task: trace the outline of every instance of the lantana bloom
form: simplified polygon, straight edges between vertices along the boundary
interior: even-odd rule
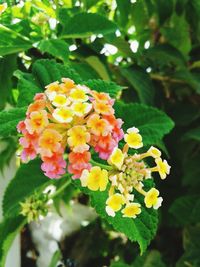
[[[114,217],[117,212],[121,211],[123,217],[136,218],[141,212],[141,203],[138,203],[135,197],[135,193],[144,195],[144,205],[148,208],[158,209],[161,205],[163,199],[159,196],[159,192],[157,189],[153,188],[147,191],[144,190],[144,181],[147,179],[151,179],[151,173],[156,172],[160,174],[161,179],[164,179],[169,172],[170,168],[166,160],[161,160],[161,151],[152,146],[146,153],[140,153],[128,154],[128,150],[132,148],[136,149],[143,147],[142,137],[139,132],[140,130],[134,127],[128,129],[124,137],[125,144],[122,150],[117,147],[114,148],[108,159],[109,166],[108,172],[109,186],[107,186],[108,190],[108,198],[105,204],[105,209],[108,215]],[[151,157],[154,159],[156,166],[150,167],[145,163],[144,158]],[[87,186],[91,191],[94,187],[96,191],[98,187],[94,185],[89,187],[87,183],[82,182],[82,186]],[[81,181],[85,181],[85,173],[83,172],[81,177]],[[87,178],[90,174],[90,171],[87,171]]]
[[[22,146],[21,159],[25,161],[33,159],[37,156],[40,156],[43,162],[41,167],[45,175],[51,178],[60,178],[66,172],[65,169],[67,166],[68,171],[73,174],[73,178],[79,178],[84,170],[91,170],[91,165],[89,162],[91,157],[90,152],[91,147],[98,153],[100,158],[107,160],[118,143],[122,139],[124,134],[122,128],[123,121],[115,117],[113,108],[114,100],[108,94],[95,91],[84,85],[77,84],[72,80],[68,78],[62,78],[60,82],[56,81],[46,86],[44,92],[36,94],[32,102],[28,107],[25,120],[20,122],[17,127],[18,131],[21,135],[20,140],[20,145]],[[66,150],[68,153],[68,166],[63,156]]]

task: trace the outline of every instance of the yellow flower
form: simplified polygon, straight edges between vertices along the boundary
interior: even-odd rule
[[[94,167],[92,167],[90,171],[86,170],[83,171],[81,176],[80,178],[82,186],[87,187],[91,190],[96,191],[98,190],[103,191],[106,189],[108,182],[108,174],[107,170],[101,169],[100,167],[96,166]]]
[[[144,201],[147,208],[149,208],[153,207],[154,209],[158,209],[161,205],[163,199],[161,198],[163,197],[158,197],[159,195],[159,191],[157,189],[153,188],[149,190],[146,194]]]
[[[161,178],[161,179],[165,179],[168,173],[169,174],[170,172],[170,168],[171,168],[168,164],[166,160],[161,161],[163,160],[160,158],[156,158],[155,163],[156,161],[157,167],[157,169]]]
[[[87,131],[86,127],[84,126],[73,126],[68,132],[68,136],[69,136],[67,140],[70,147],[72,147],[74,152],[80,152],[80,153],[84,152],[84,151],[89,149],[89,147],[87,144],[90,140],[90,135]]]
[[[122,150],[116,147],[113,151],[108,160],[108,162],[110,165],[114,165],[116,167],[120,170],[123,164],[125,155],[122,153],[124,152],[120,151]]]
[[[57,107],[61,107],[69,105],[70,101],[67,99],[65,95],[61,94],[56,94],[54,98],[53,99],[52,104]]]
[[[106,203],[107,207],[106,205],[106,211],[108,215],[113,217],[115,216],[115,212],[119,211],[122,207],[122,206],[125,202],[125,200],[124,196],[118,193],[117,193],[113,195],[112,195],[107,199]]]
[[[5,11],[7,7],[7,3],[4,3],[0,5],[0,15]]]
[[[58,122],[63,123],[68,123],[72,121],[73,119],[73,114],[72,110],[68,107],[63,107],[59,108],[56,108],[53,113],[52,116],[53,114],[53,116]]]
[[[123,215],[123,217],[136,218],[136,216],[140,214],[141,212],[141,205],[138,203],[129,203],[129,205],[128,203],[122,211]]]
[[[69,96],[70,100],[74,102],[74,101],[85,102],[89,99],[88,94],[87,96],[86,91],[84,87],[77,86],[77,87],[71,90]]]
[[[148,154],[154,158],[160,158],[161,154],[160,150],[152,146],[151,146],[147,152],[147,154]]]
[[[137,149],[142,147],[143,146],[142,137],[139,133],[139,130],[137,128],[133,127],[127,130],[127,134],[124,135],[124,139],[126,143],[127,143],[130,148],[132,148]]]
[[[74,102],[71,107],[73,111],[76,116],[81,117],[88,113],[89,113],[92,108],[92,104],[80,102]]]
[[[58,81],[57,81],[55,82],[54,82],[50,84],[45,87],[46,88],[45,92],[49,99],[52,100],[55,98],[56,94],[60,92],[60,86]]]

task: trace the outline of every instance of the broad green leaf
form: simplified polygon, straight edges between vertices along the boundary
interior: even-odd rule
[[[26,198],[30,196],[33,192],[38,191],[36,192],[41,192],[44,187],[48,185],[51,181],[51,180],[46,177],[41,170],[40,166],[41,162],[40,160],[36,159],[26,164],[22,164],[18,170],[15,176],[11,181],[8,186],[5,192],[3,200],[3,212],[5,217],[14,216],[18,214],[19,214],[20,208],[20,202],[24,201]]]
[[[184,140],[194,140],[200,142],[200,127],[196,127],[198,128],[192,129],[184,134],[182,138]]]
[[[43,53],[46,52],[50,54],[56,58],[57,58],[63,61],[63,62],[67,62],[68,61],[69,51],[69,47],[67,43],[63,40],[55,39],[49,39],[45,40],[42,40],[38,45],[38,47]]]
[[[93,34],[106,34],[114,32],[117,30],[117,26],[111,21],[110,21],[105,17],[101,15],[94,13],[80,13],[76,14],[68,20],[67,21],[65,25],[62,33],[62,37],[67,38],[82,38],[89,37]]]
[[[160,24],[164,24],[167,19],[172,15],[173,11],[173,0],[167,0],[169,1],[164,0],[160,0],[158,1],[157,2],[157,6],[159,18]]]
[[[199,225],[193,227],[191,226],[190,226],[185,229],[184,228],[183,237],[183,244],[185,252],[181,257],[176,264],[176,267],[190,267],[188,266],[195,267],[199,267],[200,265],[200,253],[199,255],[200,247],[199,243],[200,235],[200,229]]]
[[[83,83],[90,88],[99,92],[104,92],[110,94],[111,97],[116,98],[119,94],[123,88],[122,87],[118,85],[113,82],[109,82],[98,79],[92,79],[87,81]]]
[[[143,138],[144,145],[152,145],[158,143],[165,135],[171,131],[174,126],[173,122],[164,112],[152,107],[150,107],[140,104],[127,104],[120,102],[115,103],[116,116],[124,119],[124,124],[123,126],[125,130],[133,126],[139,128],[141,134]]]
[[[200,161],[200,156],[198,153],[196,156],[192,157],[187,157],[187,158],[183,163],[183,174],[182,181],[183,185],[192,186],[196,187],[195,188],[200,185],[200,179],[199,181],[200,173],[199,163]]]
[[[98,74],[89,64],[85,63],[81,63],[71,62],[70,64],[75,71],[80,75],[83,80],[95,79],[99,79],[101,77]]]
[[[120,26],[125,27],[127,24],[129,20],[129,14],[131,10],[131,2],[129,0],[125,0],[121,1],[122,0],[116,0],[117,5],[116,16],[118,22],[119,20]]]
[[[64,65],[57,63],[53,60],[49,60],[43,59],[36,61],[33,65],[33,74],[40,87],[44,90],[45,86],[55,81],[60,81],[62,77],[63,78],[68,78],[73,79],[76,83],[80,83],[82,79],[81,78],[75,70],[69,65]]]
[[[155,250],[153,250],[148,252],[147,252],[143,255],[142,256],[138,256],[134,262],[131,266],[134,267],[166,267],[166,266],[162,260],[160,252]]]
[[[0,33],[1,37],[0,44],[0,55],[2,56],[10,54],[18,53],[22,51],[24,51],[28,49],[32,46],[32,44],[29,40],[29,39],[10,29],[0,24]]]
[[[180,16],[180,17],[175,14],[174,14],[170,20],[171,22],[169,27],[164,27],[160,30],[163,35],[167,40],[167,41],[179,50],[185,55],[187,55],[189,52],[191,48],[191,42],[189,29],[189,25],[186,20],[184,16]]]
[[[182,54],[174,47],[170,45],[166,44],[164,45],[158,45],[148,49],[144,52],[145,58],[146,61],[153,66],[160,68],[164,66],[171,66],[186,67],[186,62]]]
[[[0,114],[0,136],[3,137],[7,137],[12,134],[15,133],[16,133],[16,127],[19,121],[23,120],[25,117],[26,108],[16,108],[6,111],[1,111]]]
[[[74,182],[77,187],[82,191],[90,196],[91,205],[94,207],[98,214],[114,227],[115,230],[124,233],[131,241],[135,241],[139,244],[141,253],[145,251],[151,240],[152,240],[156,233],[158,221],[157,211],[153,209],[142,208],[141,214],[135,219],[128,218],[122,217],[121,213],[119,212],[116,213],[115,217],[108,216],[105,210],[106,201],[108,197],[108,190],[102,192],[98,191],[92,191],[85,188],[81,186],[79,180],[75,180]],[[143,201],[144,201],[143,197],[135,192],[135,200],[142,204],[144,207]],[[147,190],[151,187],[152,181],[149,179],[146,183],[147,185],[145,186]]]
[[[1,140],[0,141],[0,145],[1,149],[0,154],[0,172],[4,173],[3,172],[4,168],[6,165],[8,166],[12,157],[16,151],[17,147],[16,145],[16,141],[11,137],[7,137],[9,138],[4,138]]]
[[[4,108],[6,101],[11,91],[12,87],[12,77],[13,73],[17,67],[16,56],[17,55],[10,55],[0,58],[0,74],[1,72],[0,79],[0,111],[3,107]]]
[[[40,87],[36,85],[36,82],[32,74],[24,73],[20,72],[22,71],[17,70],[14,74],[19,79],[17,88],[18,86],[19,93],[17,105],[19,107],[23,107],[28,105],[32,102],[34,97],[36,93],[42,92],[42,91]]]
[[[170,211],[176,219],[179,225],[185,225],[193,223],[196,223],[200,221],[200,216],[199,212],[200,206],[200,195],[188,195],[186,196],[180,197],[176,199],[170,208]]]
[[[126,68],[122,68],[120,69],[121,73],[128,81],[133,87],[136,91],[138,95],[141,102],[142,103],[152,105],[154,101],[154,97],[155,91],[153,84],[147,73],[141,68],[137,66],[133,66],[133,67]]]
[[[18,217],[13,217],[5,218],[0,224],[0,267],[5,267],[5,263],[7,254],[17,234],[18,234],[25,223],[27,221],[21,216],[16,216]]]
[[[84,60],[99,74],[100,78],[106,81],[110,81],[110,77],[107,70],[105,65],[101,61],[98,57],[94,56],[89,56],[91,57],[88,57]]]

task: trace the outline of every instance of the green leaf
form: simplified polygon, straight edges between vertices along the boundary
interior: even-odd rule
[[[179,17],[175,13],[170,20],[171,22],[170,27],[165,27],[161,29],[161,32],[168,42],[178,49],[185,55],[187,55],[191,49],[191,42],[189,29],[189,25],[186,20],[184,16]]]
[[[166,44],[164,45],[158,45],[148,49],[144,52],[145,60],[151,65],[160,68],[164,66],[171,66],[186,67],[186,62],[182,54],[174,47],[170,45]]]
[[[58,80],[59,81],[64,77],[72,79],[77,83],[79,83],[83,80],[81,78],[75,70],[69,65],[63,65],[58,63],[57,64],[55,60],[49,60],[44,59],[40,60],[37,60],[33,65],[33,74],[36,80],[41,88],[44,89],[46,85]]]
[[[11,91],[12,87],[12,78],[11,80],[14,70],[17,68],[16,55],[9,55],[2,58],[0,58],[0,74],[1,72],[0,81],[0,96],[1,94],[0,101],[0,111],[3,107],[4,108],[6,101]]]
[[[121,26],[124,27],[126,26],[129,20],[129,16],[128,16],[131,10],[131,2],[129,0],[125,0],[121,1],[122,0],[116,0],[117,6],[117,11],[116,9],[117,17],[117,18]]]
[[[121,261],[117,262],[113,262],[110,266],[111,267],[130,267],[133,265],[129,265]]]
[[[198,128],[192,129],[184,134],[182,138],[182,140],[194,140],[200,142],[200,127],[196,127]]]
[[[147,252],[143,255],[142,256],[138,256],[134,262],[131,266],[134,267],[166,267],[166,266],[162,260],[160,252],[155,250],[153,250],[148,252]]]
[[[9,111],[4,111],[0,112],[0,136],[4,137],[8,137],[10,135],[14,133],[16,133],[16,127],[19,121],[23,120],[25,117],[26,108],[14,108],[16,109],[7,110]]]
[[[67,62],[68,61],[69,51],[69,46],[64,40],[54,39],[50,39],[46,40],[41,40],[43,41],[39,42],[38,47],[43,53],[46,52],[55,57],[63,61],[63,62]]]
[[[140,104],[127,104],[120,102],[115,103],[116,116],[124,119],[124,125],[123,125],[125,130],[133,126],[139,128],[141,134],[143,138],[144,145],[150,145],[158,143],[163,137],[165,135],[171,131],[174,126],[173,122],[164,112],[152,107],[150,107]]]
[[[41,170],[40,166],[41,162],[40,160],[36,159],[26,164],[22,164],[18,170],[15,176],[11,181],[8,186],[5,192],[3,200],[3,212],[5,217],[14,216],[18,214],[19,214],[20,208],[20,202],[24,201],[27,197],[28,197],[35,191],[39,192],[44,189],[44,187],[48,185],[51,181],[51,180],[46,177]]]
[[[110,21],[105,17],[101,15],[93,13],[80,13],[76,14],[68,20],[67,21],[65,25],[62,33],[62,37],[67,38],[82,38],[89,37],[93,34],[106,34],[114,32],[117,30],[117,26],[111,21]]]
[[[169,1],[163,0],[159,0],[158,2],[157,0],[157,5],[159,18],[160,24],[164,24],[167,19],[172,15],[173,9],[173,0],[167,0]]]
[[[80,190],[89,195],[92,207],[94,207],[98,214],[114,227],[115,230],[124,233],[131,241],[135,241],[139,244],[141,253],[143,253],[155,235],[157,228],[158,220],[157,211],[153,209],[142,208],[141,214],[135,219],[128,218],[122,217],[121,213],[119,212],[116,213],[115,217],[111,217],[107,215],[106,210],[105,212],[106,201],[108,197],[108,190],[103,192],[97,191],[92,191],[85,188],[81,186],[79,180],[75,180],[74,183]],[[144,200],[142,196],[136,192],[135,195],[135,200],[142,204]],[[146,179],[146,189],[152,187],[152,180],[148,179],[148,182]]]
[[[196,223],[200,221],[200,216],[199,212],[200,206],[200,195],[189,195],[187,196],[183,196],[176,199],[170,208],[170,213],[172,213],[179,225],[186,225],[192,223]]]
[[[81,76],[83,80],[95,79],[99,79],[101,77],[98,74],[89,64],[85,63],[81,63],[71,62],[70,64],[77,73]]]
[[[0,172],[2,172],[3,174],[4,167],[9,165],[10,161],[12,157],[15,153],[17,148],[16,143],[16,141],[11,137],[7,137],[9,138],[4,138],[1,140],[0,141],[0,145],[2,149],[1,148],[0,155]]]
[[[0,55],[2,56],[10,54],[18,53],[22,51],[24,51],[28,49],[32,46],[32,43],[27,38],[16,32],[0,24],[0,33],[1,37],[0,44]]]
[[[187,157],[185,161],[183,163],[183,174],[182,181],[183,185],[185,185],[194,186],[195,188],[200,185],[200,179],[199,181],[200,173],[199,163],[200,161],[200,155],[197,154],[195,157]]]
[[[5,218],[0,224],[0,267],[5,267],[5,263],[7,254],[17,234],[18,234],[25,223],[26,221],[23,216],[19,216],[15,217]]]
[[[107,70],[105,65],[101,61],[98,57],[94,56],[89,56],[91,57],[88,57],[84,60],[99,74],[100,78],[106,81],[110,81],[110,77]]]
[[[122,87],[118,85],[113,82],[109,82],[98,79],[92,79],[85,82],[83,83],[87,86],[93,90],[95,90],[99,92],[104,92],[110,94],[111,97],[116,98],[122,90],[123,89]]]
[[[200,247],[199,243],[200,235],[200,229],[199,225],[198,225],[194,227],[190,226],[185,229],[184,230],[183,234],[184,248],[185,252],[178,261],[176,265],[176,267],[187,267],[191,266],[192,267],[199,267],[200,265],[200,253],[199,255]]]
[[[148,74],[141,68],[137,66],[131,66],[133,67],[125,68],[121,68],[120,70],[122,74],[128,81],[133,87],[137,92],[138,95],[141,102],[142,103],[146,104],[153,105],[154,99],[155,90],[152,82]]]
[[[53,254],[49,267],[53,267],[57,266],[58,261],[61,259],[61,252],[59,251],[57,251]]]
[[[19,79],[18,84],[19,95],[17,105],[19,107],[23,107],[29,105],[32,101],[33,103],[33,99],[36,93],[42,92],[41,88],[37,85],[36,86],[36,82],[32,74],[24,73],[20,72],[22,71],[17,70],[14,74]]]

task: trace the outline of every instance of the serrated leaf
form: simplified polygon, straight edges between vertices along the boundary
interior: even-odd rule
[[[5,217],[14,216],[18,214],[20,210],[20,202],[24,201],[25,199],[26,198],[30,196],[34,191],[40,191],[47,185],[52,181],[46,177],[41,170],[40,166],[41,162],[40,160],[36,159],[26,164],[22,164],[18,170],[15,176],[11,181],[8,186],[5,192],[3,200],[3,213]]]
[[[63,61],[63,62],[67,62],[68,61],[69,51],[69,46],[64,40],[54,39],[46,39],[48,40],[43,40],[39,42],[38,47],[43,53],[46,52],[55,57]]]
[[[58,80],[60,82],[61,78],[65,77],[73,79],[76,83],[80,83],[82,80],[78,73],[69,65],[63,65],[58,63],[57,64],[55,60],[46,60],[44,59],[36,61],[33,65],[33,74],[38,83],[40,87],[44,89],[46,85]]]
[[[154,99],[155,89],[151,80],[148,74],[141,68],[137,66],[131,66],[133,67],[126,68],[122,68],[120,69],[121,73],[128,81],[133,87],[136,91],[138,95],[141,102],[142,103],[152,105],[154,101]]]
[[[29,105],[32,101],[33,103],[33,99],[36,93],[42,92],[42,89],[37,85],[35,80],[32,74],[24,73],[20,72],[22,71],[17,70],[15,73],[15,76],[19,79],[17,87],[18,87],[19,93],[17,105],[19,107],[23,107]]]
[[[111,97],[116,98],[123,88],[122,87],[118,85],[113,82],[104,81],[99,79],[92,79],[85,82],[83,83],[87,86],[93,90],[95,90],[99,92],[104,92],[110,94]]]
[[[5,267],[5,263],[7,254],[17,234],[21,229],[25,223],[26,221],[23,216],[19,216],[15,217],[5,218],[0,224],[0,267]]]
[[[17,125],[19,121],[23,120],[25,117],[26,108],[14,108],[16,109],[7,110],[9,111],[4,111],[0,112],[0,136],[5,137],[7,137],[12,134],[16,132],[16,125]]]
[[[92,191],[85,188],[81,186],[79,180],[75,180],[74,183],[80,190],[89,195],[92,207],[94,207],[98,214],[114,227],[115,230],[124,233],[131,241],[135,241],[139,244],[141,253],[143,253],[155,235],[157,228],[158,220],[157,211],[153,209],[142,208],[142,212],[136,219],[126,218],[122,217],[121,213],[119,212],[116,213],[115,217],[108,216],[105,209],[106,201],[108,197],[108,192],[107,190],[103,192],[97,191]],[[135,200],[142,204],[144,200],[143,201],[143,197],[135,192]],[[148,183],[146,188],[150,189],[152,182],[151,180],[147,181]]]
[[[89,37],[93,34],[106,34],[114,32],[117,30],[117,26],[111,21],[110,21],[105,17],[101,15],[94,13],[79,13],[68,19],[65,25],[62,33],[62,37],[67,38],[82,38]]]
[[[144,145],[150,145],[158,143],[164,136],[171,131],[174,126],[173,122],[164,112],[152,107],[150,107],[140,104],[128,104],[120,102],[115,103],[116,116],[124,120],[124,124],[123,126],[125,130],[133,126],[139,128],[141,134],[143,138]]]
[[[200,216],[199,212],[200,206],[200,195],[187,195],[189,196],[185,196],[177,198],[174,202],[170,208],[170,211],[176,219],[180,226],[181,225],[186,225],[192,223],[196,223],[200,221]]]
[[[17,56],[15,55],[8,55],[1,58],[0,59],[0,74],[1,72],[0,81],[0,96],[1,94],[0,101],[0,111],[3,107],[4,108],[7,98],[9,95],[11,91],[12,87],[12,78],[11,80],[14,71],[17,67],[17,61],[16,63]]]

